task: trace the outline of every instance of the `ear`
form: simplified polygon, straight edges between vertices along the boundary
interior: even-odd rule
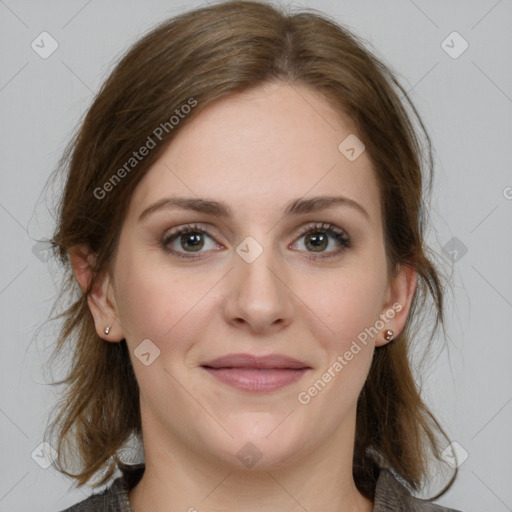
[[[97,275],[91,290],[87,293],[92,279],[94,275],[94,265],[96,260],[96,256],[86,245],[79,245],[71,248],[69,252],[71,265],[73,269],[75,276],[83,292],[87,294],[88,305],[94,320],[96,332],[98,336],[110,342],[118,342],[125,338],[120,322],[114,297],[110,274],[106,272]],[[106,327],[109,327],[108,333],[104,332]]]
[[[384,302],[380,318],[385,324],[381,332],[375,339],[375,346],[382,346],[388,343],[397,337],[402,331],[405,325],[417,285],[417,275],[415,270],[409,267],[400,265],[397,272],[391,279],[385,291]],[[385,333],[388,329],[394,331],[391,340],[386,340]]]

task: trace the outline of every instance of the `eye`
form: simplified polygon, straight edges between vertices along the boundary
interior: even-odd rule
[[[186,225],[165,234],[162,244],[165,250],[177,256],[187,258],[198,258],[193,253],[206,252],[202,250],[214,250],[219,248],[219,244],[215,242],[210,234],[205,230],[196,225]]]
[[[324,259],[336,256],[351,246],[350,238],[345,231],[330,223],[319,223],[306,226],[301,233],[298,240],[289,247],[300,250],[310,253],[309,259]],[[191,259],[199,258],[201,253],[210,250],[217,250],[223,246],[216,242],[210,232],[194,224],[180,227],[165,234],[161,244],[165,251],[179,257]]]
[[[307,226],[302,232],[299,239],[291,246],[298,245],[300,250],[305,250],[310,253],[326,253],[328,254],[317,256],[313,255],[307,256],[312,259],[330,258],[339,254],[351,246],[351,240],[345,231],[329,223],[320,223]],[[303,238],[304,242],[300,242]]]

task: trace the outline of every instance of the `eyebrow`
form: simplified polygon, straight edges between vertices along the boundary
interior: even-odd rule
[[[154,203],[144,210],[139,217],[140,222],[155,212],[163,209],[178,208],[227,218],[232,216],[232,212],[229,206],[223,203],[205,198],[179,197],[166,197]],[[323,195],[309,198],[297,198],[287,203],[284,212],[285,217],[295,214],[302,214],[311,213],[337,206],[347,206],[356,210],[364,216],[370,222],[370,217],[367,211],[357,202],[349,198],[342,196],[329,196]]]

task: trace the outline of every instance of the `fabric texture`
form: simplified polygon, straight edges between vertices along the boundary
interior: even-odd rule
[[[396,479],[392,472],[386,469],[380,469],[375,491],[373,512],[462,512],[457,510],[440,506],[412,496],[405,486]],[[129,501],[128,492],[140,481],[145,468],[144,463],[121,468],[123,475],[119,477],[106,489],[102,492],[91,496],[83,501],[61,512],[134,512]]]

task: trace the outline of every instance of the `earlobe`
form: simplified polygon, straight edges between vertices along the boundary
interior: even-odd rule
[[[108,290],[110,284],[108,275],[98,275],[97,280],[87,298],[89,307],[95,322],[95,328],[98,336],[109,342],[119,342],[125,337],[119,320],[115,304],[110,300]]]
[[[83,292],[87,294],[87,299],[88,305],[94,320],[96,331],[99,337],[111,342],[118,342],[125,338],[119,322],[116,305],[112,299],[110,293],[111,289],[110,276],[107,272],[98,274],[94,277],[94,266],[96,259],[96,255],[90,251],[88,247],[81,245],[71,248],[70,253],[70,261],[76,278]]]
[[[397,338],[404,328],[416,289],[417,285],[417,274],[415,270],[406,266],[400,266],[398,272],[391,280],[387,288],[383,307],[381,317],[387,322],[383,330],[375,339],[375,346],[381,346],[387,344]]]

